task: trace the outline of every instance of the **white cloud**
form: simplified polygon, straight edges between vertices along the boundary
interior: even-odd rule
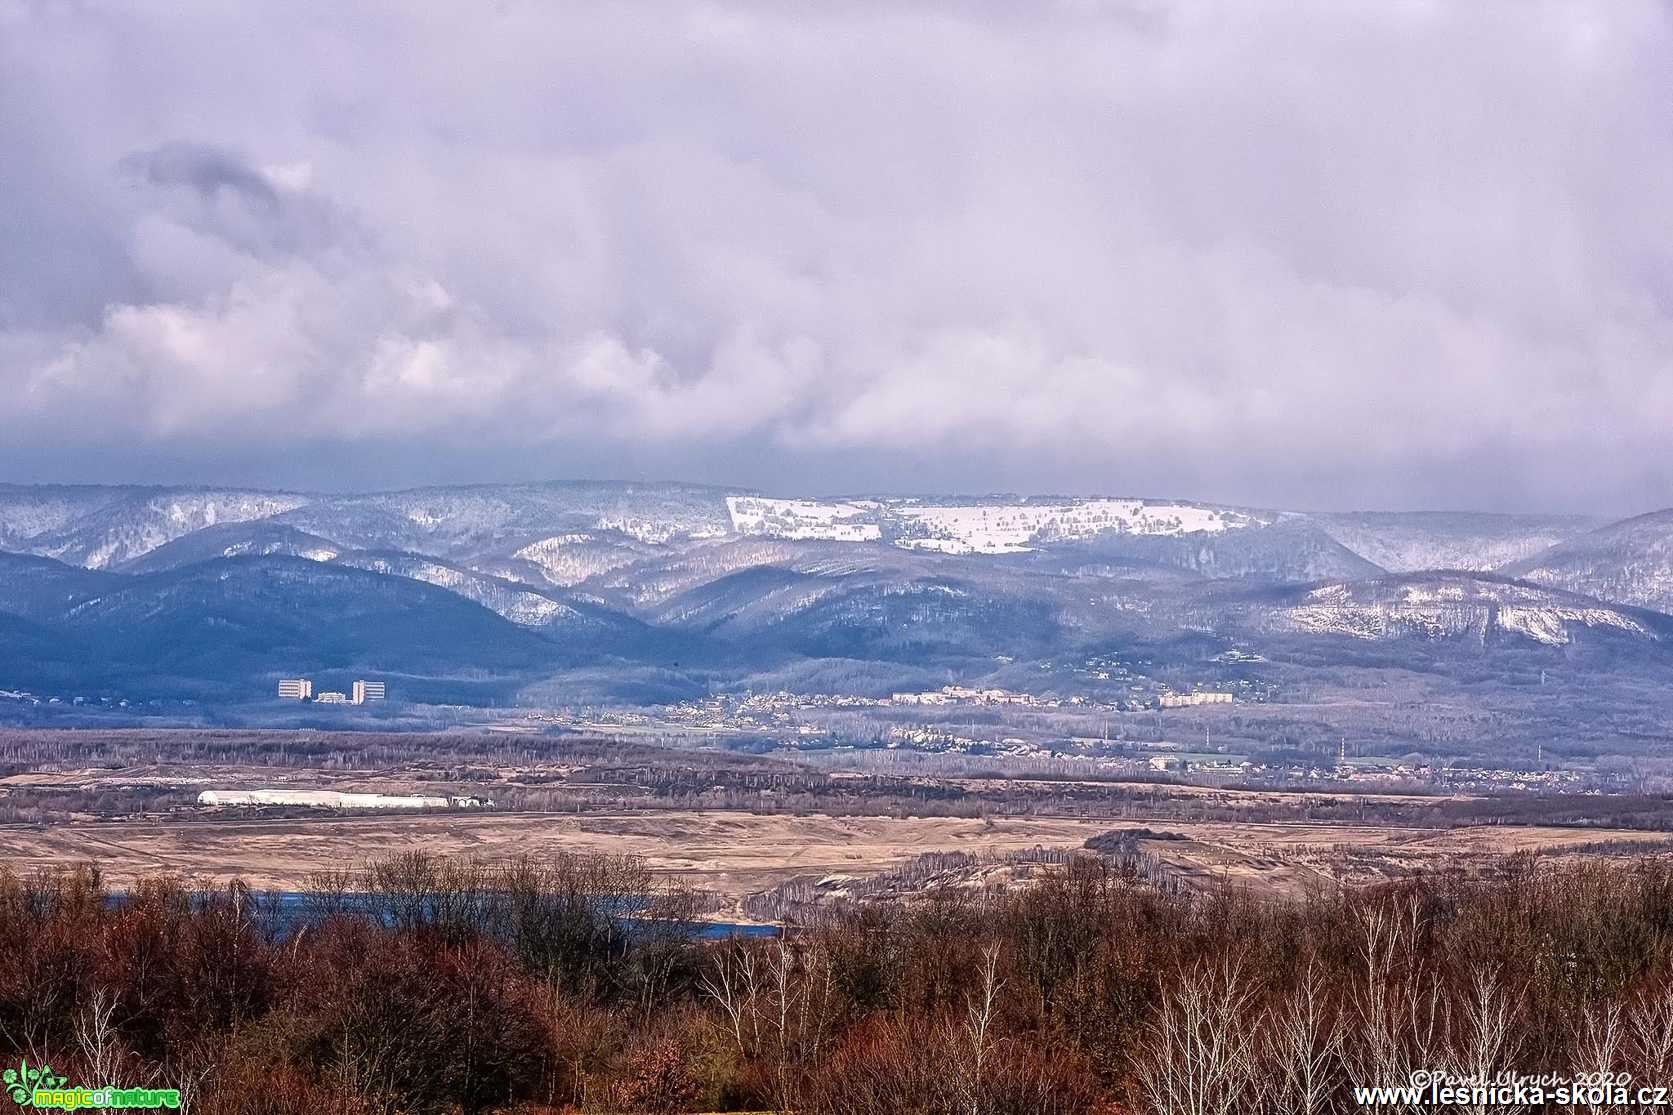
[[[575,443],[605,459],[653,447],[662,462],[761,448],[741,481],[765,486],[801,455],[936,456],[966,465],[971,486],[1118,488],[1141,456],[1147,479],[1218,487],[1190,494],[1253,498],[1238,478],[1260,476],[1269,502],[1336,502],[1358,491],[1399,501],[1403,478],[1456,466],[1456,495],[1483,500],[1546,485],[1557,502],[1631,499],[1673,416],[1666,360],[1673,349],[1673,137],[1664,126],[1673,59],[1666,9],[1652,3],[1153,3],[1043,6],[726,4],[441,6],[144,4],[101,8],[0,0],[0,336],[0,442],[61,456],[64,475],[84,443],[119,439],[146,453],[389,441],[511,450]],[[1673,472],[1647,477],[1673,497]]]

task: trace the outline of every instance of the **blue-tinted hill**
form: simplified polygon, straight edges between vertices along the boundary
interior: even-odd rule
[[[228,558],[106,583],[102,592],[39,624],[34,630],[92,657],[90,679],[142,686],[155,694],[226,698],[235,693],[265,693],[274,675],[338,670],[413,677],[508,681],[535,674],[558,658],[554,644],[451,592],[416,581],[290,557],[266,556]],[[67,652],[46,646],[56,658]]]
[[[76,605],[127,583],[123,577],[73,566],[53,559],[27,555],[0,553],[0,613],[8,613],[40,621],[49,621],[62,617]]]

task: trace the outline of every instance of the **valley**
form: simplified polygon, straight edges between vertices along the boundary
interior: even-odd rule
[[[1518,853],[1553,860],[1673,853],[1673,800],[1666,795],[1588,794],[1572,786],[1412,788],[1343,776],[1311,787],[1198,782],[1082,759],[981,761],[907,752],[883,762],[787,752],[756,754],[689,739],[673,745],[624,736],[571,737],[473,730],[444,733],[302,733],[286,731],[106,731],[0,732],[0,844],[9,869],[23,874],[91,862],[118,889],[143,877],[169,873],[216,885],[238,877],[264,890],[304,890],[314,876],[418,847],[431,854],[496,862],[571,853],[633,855],[657,875],[713,895],[711,914],[727,920],[777,920],[824,905],[1013,889],[1078,855],[1096,852],[1161,889],[1212,890],[1230,886],[1264,896],[1298,896],[1316,888],[1381,883],[1442,869],[1493,875]]]

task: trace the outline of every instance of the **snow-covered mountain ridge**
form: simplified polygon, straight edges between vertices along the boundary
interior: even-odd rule
[[[1552,516],[1321,514],[1139,498],[1035,496],[793,498],[697,485],[581,483],[466,487],[342,495],[215,489],[0,487],[0,618],[13,642],[0,641],[0,683],[71,686],[146,684],[219,701],[214,678],[239,679],[226,693],[267,693],[271,674],[315,662],[417,671],[449,694],[504,694],[552,669],[587,669],[601,691],[651,698],[765,670],[819,685],[886,687],[911,670],[1062,689],[1061,664],[1134,652],[1195,678],[1233,648],[1273,663],[1279,679],[1333,678],[1348,665],[1518,680],[1544,669],[1631,670],[1654,680],[1673,665],[1673,512],[1606,526]]]
[[[1343,635],[1363,639],[1415,636],[1431,640],[1464,637],[1483,642],[1496,634],[1514,635],[1548,646],[1567,646],[1581,630],[1607,631],[1659,641],[1663,629],[1648,617],[1586,597],[1484,575],[1456,572],[1401,576],[1323,585],[1306,591],[1296,603],[1272,611],[1271,625],[1309,634]]]
[[[885,552],[920,560],[1056,562],[1057,572],[1169,567],[1204,578],[1296,583],[1448,569],[1501,572],[1619,604],[1673,609],[1673,512],[1606,526],[1584,517],[1435,513],[1320,513],[1234,507],[1185,500],[1007,495],[980,497],[910,496],[795,497],[692,484],[563,482],[445,487],[350,494],[271,492],[250,489],[0,485],[0,551],[50,557],[91,570],[140,572],[244,554],[281,554],[354,563],[356,553],[404,555],[399,568],[457,588],[526,624],[565,614],[548,592],[578,590],[636,608],[725,572],[790,560],[811,545],[849,556],[819,560],[872,561]]]

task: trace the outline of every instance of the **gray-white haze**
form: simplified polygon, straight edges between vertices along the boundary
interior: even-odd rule
[[[1312,507],[1435,507],[1626,512],[1673,503],[1673,7],[1648,0],[1030,3],[437,3],[0,0],[0,478],[346,486],[549,476],[667,476],[779,489],[1110,492]]]

